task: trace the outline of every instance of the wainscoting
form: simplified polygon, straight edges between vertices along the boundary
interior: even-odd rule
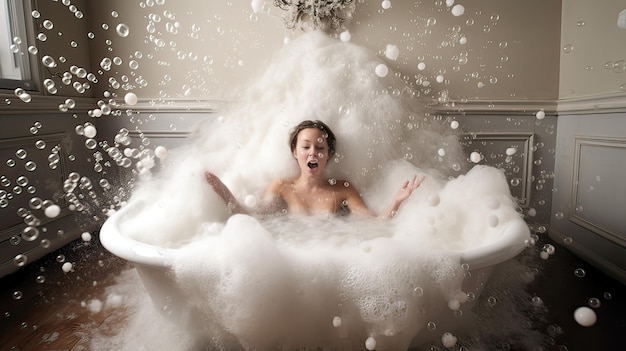
[[[566,247],[622,282],[626,283],[626,186],[624,179],[626,168],[626,113],[622,112],[603,113],[597,109],[583,113],[563,115],[559,116],[555,173],[555,187],[550,225],[550,235],[555,241],[568,243]]]

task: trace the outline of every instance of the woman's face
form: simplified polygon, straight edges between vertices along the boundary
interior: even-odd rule
[[[329,147],[324,132],[316,128],[307,128],[300,131],[297,138],[296,146],[293,152],[294,157],[297,159],[301,172],[305,172],[310,175],[321,175],[325,169],[329,156]]]

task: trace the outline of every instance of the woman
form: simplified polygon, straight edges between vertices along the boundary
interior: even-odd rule
[[[257,212],[264,214],[272,213],[285,209],[290,213],[304,214],[308,215],[349,213],[369,217],[377,216],[366,206],[357,190],[346,181],[342,180],[327,179],[324,174],[328,161],[334,154],[336,140],[334,134],[326,124],[320,121],[307,121],[302,122],[294,128],[290,136],[290,146],[293,156],[297,161],[301,172],[297,177],[280,179],[276,181],[269,187]],[[423,181],[424,177],[413,176],[402,185],[387,210],[377,217],[384,218],[391,218],[396,214],[400,206]],[[207,181],[228,205],[233,213],[249,213],[248,209],[244,208],[219,178],[210,172],[206,172],[205,176]]]

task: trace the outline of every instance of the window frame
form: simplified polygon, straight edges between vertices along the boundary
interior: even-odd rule
[[[22,40],[19,53],[8,53],[13,56],[11,60],[20,73],[23,79],[7,78],[0,77],[0,92],[8,90],[14,90],[18,88],[33,92],[39,91],[38,76],[39,70],[37,65],[39,56],[38,54],[34,55],[29,53],[27,49],[30,45],[34,45],[34,20],[31,13],[33,8],[33,0],[21,1],[23,0],[0,0],[6,3],[8,26],[8,40],[7,44],[11,45],[13,42],[12,38],[17,36]]]

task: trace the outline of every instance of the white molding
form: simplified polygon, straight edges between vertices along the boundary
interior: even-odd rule
[[[552,100],[553,99],[515,100],[494,99],[474,100],[459,99],[442,102],[435,100],[428,100],[422,101],[424,107],[434,113],[470,115],[523,115],[534,116],[537,111],[542,110],[548,115],[594,114],[605,113],[626,112],[626,93],[611,93],[591,96]],[[7,93],[0,93],[0,114],[12,113],[22,114],[57,111],[70,114],[80,112],[86,112],[97,107],[97,102],[101,100],[110,101],[105,98],[56,96],[32,93],[32,101],[28,103],[23,102],[13,94]],[[235,103],[231,100],[168,98],[141,99],[134,105],[125,104],[123,97],[116,97],[112,108],[124,111],[129,110],[146,113],[169,112],[175,113],[210,112],[221,111]],[[59,105],[69,98],[73,99],[76,103],[76,108],[63,112],[58,110]]]
[[[484,132],[480,133],[464,133],[463,138],[474,141],[490,141],[494,142],[507,141],[519,142],[523,143],[523,149],[520,153],[523,158],[521,173],[521,183],[520,187],[521,191],[520,198],[517,199],[521,208],[528,208],[530,205],[530,201],[532,193],[532,187],[534,156],[532,149],[535,143],[535,134],[527,132],[514,132],[510,133],[500,132]],[[510,192],[515,195],[513,190]]]
[[[591,96],[572,98],[558,100],[558,115],[567,115],[609,113],[626,112],[626,93],[612,93],[610,94],[606,94]]]
[[[612,231],[605,227],[600,223],[594,223],[573,211],[578,205],[578,201],[580,174],[580,170],[584,167],[581,163],[581,154],[583,146],[600,146],[608,148],[614,148],[622,150],[626,150],[626,138],[616,138],[585,136],[574,136],[574,158],[572,164],[572,176],[569,209],[570,207],[569,220],[572,222],[622,247],[626,247],[626,238],[618,233]]]
[[[537,111],[543,110],[546,115],[556,115],[557,103],[555,100],[450,100],[443,103],[434,100],[425,105],[438,113],[449,114],[476,115],[492,115],[496,114],[500,115],[504,114],[509,115],[526,115],[534,117]]]
[[[66,96],[44,95],[35,92],[29,92],[31,95],[31,101],[27,103],[18,98],[13,94],[0,93],[0,115],[7,114],[31,114],[42,113],[49,114],[55,112],[55,113],[71,115],[77,113],[84,113],[91,109],[96,108],[98,99],[87,97],[74,97]],[[76,103],[76,107],[64,112],[59,110],[59,105],[64,103],[68,99],[72,99]]]

